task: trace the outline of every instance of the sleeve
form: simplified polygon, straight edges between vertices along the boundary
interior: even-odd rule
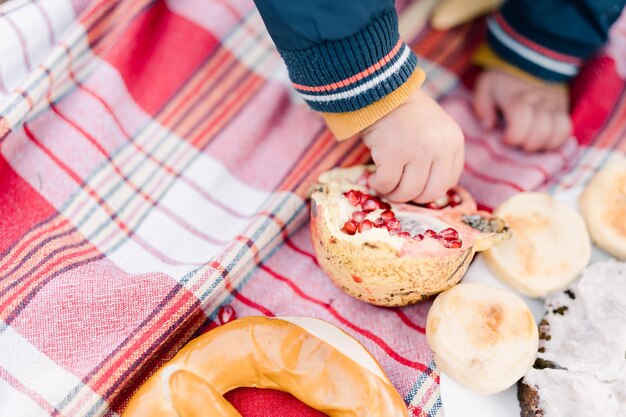
[[[293,86],[312,109],[321,112],[332,131],[340,139],[349,137],[361,131],[400,105],[417,89],[424,79],[424,72],[418,68],[416,55],[400,38],[398,31],[398,22],[393,0],[254,0],[268,30],[287,66]]]
[[[517,68],[541,80],[559,83],[566,82],[577,75],[583,63],[593,52],[607,41],[609,28],[620,15],[626,0],[508,0],[499,11],[487,19],[487,44],[496,57]],[[498,60],[492,57],[482,63],[488,65]]]

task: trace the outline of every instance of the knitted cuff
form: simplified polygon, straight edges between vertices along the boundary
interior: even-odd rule
[[[418,60],[412,50],[399,38],[397,16],[395,11],[381,16],[361,31],[349,37],[337,41],[327,42],[302,50],[279,50],[288,68],[291,80],[296,90],[314,110],[330,113],[339,113],[355,111],[371,104],[386,96],[404,84],[414,71]]]
[[[421,68],[417,68],[405,83],[397,89],[380,100],[356,111],[340,113],[321,113],[328,127],[338,140],[348,139],[368,127],[404,103],[413,92],[418,89],[425,79],[425,73]]]
[[[487,41],[492,50],[501,58],[512,65],[538,78],[551,82],[567,82],[572,78],[577,75],[582,64],[582,59],[577,56],[569,55],[547,48],[532,41],[515,30],[499,11],[487,19]]]
[[[487,69],[496,69],[537,85],[547,85],[558,88],[567,88],[567,84],[561,83],[549,82],[543,79],[537,77],[517,67],[512,65],[500,57],[487,45],[481,45],[473,55],[472,60],[474,64]]]

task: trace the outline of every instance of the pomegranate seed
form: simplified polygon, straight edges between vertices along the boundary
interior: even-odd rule
[[[425,205],[426,208],[435,210],[440,208],[433,202],[430,202]]]
[[[370,229],[374,227],[374,225],[370,220],[366,219],[359,225],[358,230],[359,232],[363,232]]]
[[[441,237],[440,235],[433,230],[431,229],[429,229],[424,232],[425,237],[426,236],[432,238],[437,238]]]
[[[360,211],[354,211],[352,215],[352,219],[358,223],[360,223],[364,221],[366,217],[366,215],[364,212]]]
[[[389,229],[388,231],[391,237],[392,236],[397,236],[399,233],[400,232],[396,229]]]
[[[437,207],[438,209],[442,209],[448,206],[448,204],[450,200],[448,196],[446,195],[445,195],[434,201],[434,203]]]
[[[372,198],[368,198],[363,204],[362,202],[362,210],[365,212],[369,212],[375,210],[379,208],[379,202]]]
[[[390,219],[395,218],[395,214],[390,210],[384,210],[380,215],[381,218],[386,219]]]
[[[353,220],[350,220],[346,222],[341,230],[342,231],[347,234],[352,235],[356,233],[358,227],[358,223]]]
[[[346,192],[345,191],[344,196],[347,198],[350,205],[355,206],[359,204],[361,196],[360,192],[356,190],[350,190]]]
[[[448,198],[449,196],[450,202],[450,207],[454,207],[462,203],[462,199],[459,193],[454,190],[449,190],[447,193]]]
[[[378,217],[374,222],[375,227],[380,227],[384,226],[385,222],[385,221],[382,217]]]
[[[359,204],[363,205],[367,200],[371,198],[371,196],[369,194],[365,193],[359,193],[360,195],[360,199]]]
[[[442,240],[443,245],[447,248],[459,248],[462,246],[462,242],[458,240],[449,240],[451,241],[446,240]]]
[[[459,236],[457,231],[452,228],[448,228],[441,231],[440,234],[445,240],[450,240],[450,241],[454,240],[458,240]]]
[[[417,241],[420,241],[424,239],[424,235],[420,234],[416,234],[418,235],[413,236],[413,239]]]
[[[391,205],[388,203],[380,201],[379,208],[385,210],[389,210],[391,209]]]
[[[220,324],[223,325],[237,319],[237,314],[235,310],[232,306],[228,305],[224,305],[226,306],[221,307],[218,312],[218,319]]]
[[[410,233],[405,231],[406,232],[401,232],[398,234],[398,238],[399,237],[407,239],[411,238],[411,237]]]
[[[398,232],[400,228],[400,224],[399,222],[396,218],[392,218],[392,219],[387,220],[385,224],[388,230],[398,230]]]

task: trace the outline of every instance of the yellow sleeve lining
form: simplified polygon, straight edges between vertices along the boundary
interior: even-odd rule
[[[407,79],[405,83],[391,93],[379,100],[365,107],[355,111],[339,113],[321,113],[329,128],[338,140],[348,139],[368,127],[405,102],[411,94],[419,88],[425,79],[425,72],[420,68],[416,68],[412,75]]]

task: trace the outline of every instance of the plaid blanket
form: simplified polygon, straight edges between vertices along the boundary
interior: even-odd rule
[[[191,338],[225,321],[223,305],[231,305],[238,315],[303,315],[323,318],[352,334],[378,359],[415,416],[441,416],[443,412],[438,388],[439,376],[423,333],[429,303],[385,310],[353,300],[333,286],[315,262],[308,236],[306,189],[321,170],[365,162],[369,152],[356,140],[337,143],[320,120],[291,90],[285,70],[250,0],[13,0],[0,5],[0,395],[0,416],[112,416],[120,414],[127,399],[143,380]],[[484,25],[480,22],[442,33],[423,26],[423,11],[432,0],[399,3],[403,34],[420,56],[429,78],[424,88],[442,101],[465,128],[467,161],[462,182],[484,207],[493,207],[513,193],[531,189],[557,190],[582,185],[613,154],[626,151],[626,87],[609,52],[601,53],[580,76],[573,90],[576,137],[556,152],[531,155],[502,146],[498,131],[483,131],[471,112],[468,90],[477,71],[470,64],[471,53],[481,42]],[[284,393],[241,388],[227,395],[245,416],[263,416],[263,406],[281,411],[282,416],[320,416]]]

